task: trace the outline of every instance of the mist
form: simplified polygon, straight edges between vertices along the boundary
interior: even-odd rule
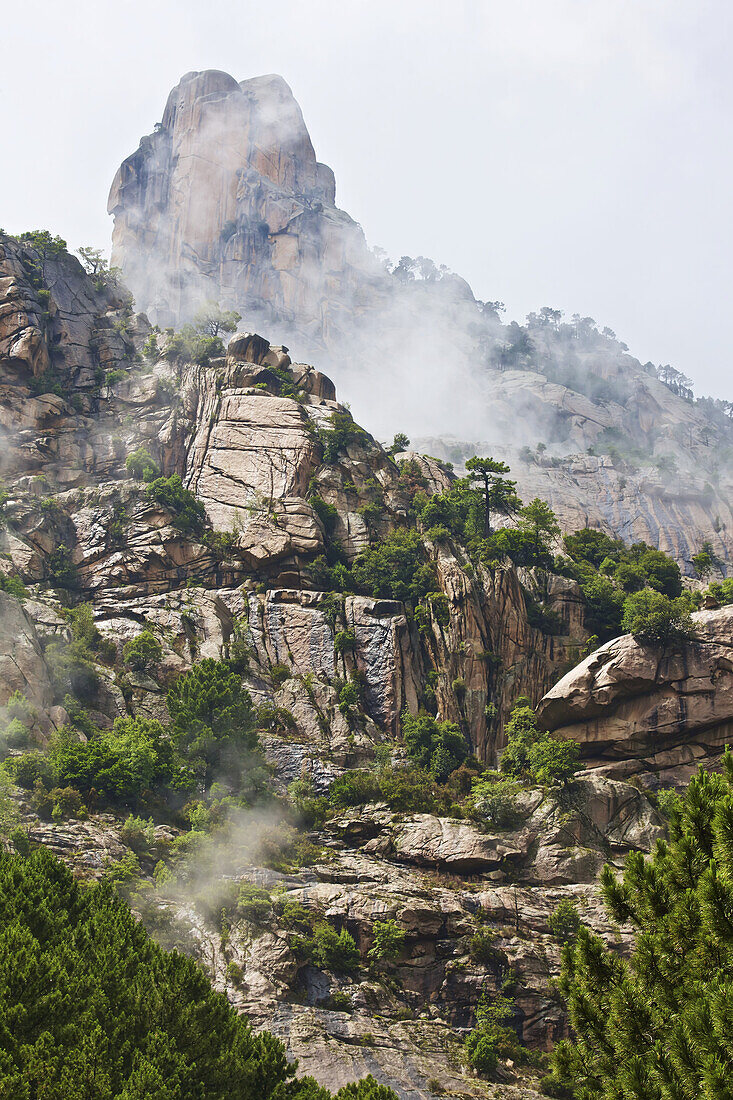
[[[728,196],[732,139],[730,50],[733,10],[721,0],[691,3],[619,0],[600,6],[576,0],[523,0],[511,5],[485,0],[447,6],[443,0],[345,5],[336,20],[326,0],[276,0],[266,8],[217,0],[203,8],[186,0],[151,5],[129,0],[122,19],[110,8],[78,0],[70,13],[47,0],[29,0],[24,17],[5,27],[6,58],[2,79],[11,99],[23,87],[23,110],[7,112],[6,148],[23,150],[23,160],[0,180],[0,224],[12,232],[46,226],[76,244],[109,248],[109,223],[103,207],[107,188],[119,162],[153,126],[168,91],[186,70],[214,67],[243,76],[279,71],[289,81],[308,121],[318,154],[337,172],[339,203],[367,227],[369,243],[383,246],[393,256],[427,254],[465,275],[480,298],[503,298],[514,320],[545,304],[595,317],[616,330],[642,361],[670,362],[696,380],[698,391],[729,397],[727,341],[721,336],[733,250],[733,216]],[[26,74],[28,56],[39,60],[30,83]]]

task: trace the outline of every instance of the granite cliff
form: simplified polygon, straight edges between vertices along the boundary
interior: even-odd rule
[[[474,1097],[535,1095],[540,1057],[568,1027],[552,983],[561,955],[551,916],[561,900],[573,900],[583,920],[623,949],[629,937],[605,917],[595,886],[605,861],[620,866],[629,851],[649,852],[666,828],[653,789],[685,777],[691,755],[712,757],[726,732],[730,616],[725,609],[701,614],[698,641],[656,664],[628,638],[609,643],[577,666],[587,640],[584,602],[576,582],[548,574],[540,584],[560,631],[546,634],[530,622],[531,592],[541,582],[530,570],[473,563],[456,539],[423,533],[425,563],[437,585],[428,598],[415,603],[319,588],[316,563],[338,544],[346,564],[410,526],[410,477],[427,495],[447,488],[453,475],[441,462],[413,452],[403,467],[339,406],[330,378],[259,335],[241,331],[223,355],[203,365],[161,354],[141,356],[152,329],[119,285],[97,285],[63,249],[43,261],[31,245],[0,238],[0,474],[3,484],[0,544],[0,699],[7,757],[39,759],[63,737],[80,746],[111,730],[116,719],[167,720],[166,692],[179,676],[209,657],[238,670],[257,708],[258,734],[279,812],[236,814],[209,832],[182,810],[151,801],[149,824],[131,824],[124,807],[61,789],[52,810],[42,780],[19,778],[9,797],[32,842],[46,844],[84,877],[113,876],[157,937],[198,957],[220,989],[255,1022],[281,1035],[305,1072],[334,1087],[370,1071],[408,1100],[449,1093]],[[479,761],[492,766],[503,748],[505,716],[519,695],[540,701],[545,722],[583,745],[589,767],[565,790],[529,784],[516,793],[510,821],[475,821],[461,807],[466,771],[432,808],[392,803],[380,794],[292,824],[288,800],[298,784],[317,802],[341,778],[390,768],[398,780],[405,763],[401,715],[425,705],[456,726]],[[515,1003],[513,1026],[536,1062],[521,1071],[505,1058],[499,1085],[480,1080],[466,1065],[461,1042],[481,1000],[510,983]],[[292,921],[320,920],[351,934],[360,964],[344,974],[299,951]],[[381,963],[370,958],[378,924],[390,920],[404,937],[397,957]],[[131,666],[125,646],[143,633],[153,635],[160,655],[149,665]],[[231,887],[249,889],[244,909],[231,908]],[[181,479],[175,500],[154,489],[157,473],[170,489]],[[142,455],[151,468],[143,478],[127,460]]]
[[[691,558],[707,540],[725,565],[733,548],[730,500],[733,427],[715,402],[695,403],[683,384],[659,381],[651,364],[642,365],[612,333],[577,315],[568,323],[550,308],[531,315],[524,326],[502,324],[496,303],[477,302],[467,282],[423,257],[385,264],[368,247],[360,226],[335,205],[334,173],[317,160],[300,110],[287,84],[278,75],[238,81],[222,72],[188,73],[170,95],[160,124],[121,165],[110,192],[109,209],[114,217],[113,262],[120,266],[140,308],[162,326],[185,322],[207,298],[240,311],[248,328],[260,327],[279,342],[295,345],[331,373],[359,416],[384,435],[399,429],[421,438],[420,449],[460,464],[470,453],[499,453],[511,463],[524,497],[547,498],[568,530],[588,523],[629,540],[644,539],[674,555],[689,573]]]

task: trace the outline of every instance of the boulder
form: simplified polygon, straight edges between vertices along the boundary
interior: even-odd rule
[[[613,774],[623,775],[646,770],[667,782],[673,769],[676,782],[684,782],[700,761],[714,762],[733,735],[733,606],[693,614],[694,638],[665,648],[643,644],[628,634],[604,644],[565,676],[543,697],[538,712],[542,724],[559,736],[577,740],[589,766],[609,765]]]

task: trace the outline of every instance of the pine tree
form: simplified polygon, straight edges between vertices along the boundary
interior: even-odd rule
[[[331,1100],[331,1094],[310,1078],[295,1079],[296,1064],[288,1063],[284,1045],[270,1033],[255,1034],[222,995],[214,992],[201,969],[189,958],[159,949],[107,881],[89,888],[78,885],[67,868],[42,848],[25,857],[0,853],[0,1100],[149,1100],[318,1100]],[[396,1100],[394,1092],[368,1078],[343,1095],[378,1100]]]
[[[633,926],[636,938],[630,959],[621,959],[584,926],[579,927],[576,943],[565,946],[560,987],[568,1007],[573,1037],[559,1044],[554,1054],[555,1085],[571,1087],[580,1100],[601,1097],[611,1100],[722,1100],[733,1095],[733,786],[733,757],[726,749],[722,775],[700,770],[671,819],[669,841],[660,841],[650,859],[632,852],[620,881],[607,866],[601,882],[608,910],[616,921]]]

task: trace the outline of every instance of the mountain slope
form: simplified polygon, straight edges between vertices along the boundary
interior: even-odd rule
[[[691,558],[707,540],[724,563],[733,550],[730,502],[733,426],[720,406],[693,404],[684,386],[659,382],[650,363],[643,367],[610,332],[584,317],[565,324],[556,310],[543,309],[523,326],[502,324],[496,303],[477,303],[466,281],[422,257],[384,264],[369,250],[360,227],[335,205],[334,174],[317,160],[299,108],[283,78],[272,76],[237,82],[225,73],[188,73],[171,93],[160,124],[123,163],[112,186],[108,206],[115,219],[113,254],[142,309],[162,325],[182,323],[208,298],[239,311],[250,329],[262,324],[273,337],[315,357],[332,374],[360,416],[383,434],[401,429],[422,439],[421,447],[457,461],[476,451],[500,452],[510,460],[524,494],[548,498],[568,529],[587,522],[630,541],[643,538],[675,555],[689,573]]]

